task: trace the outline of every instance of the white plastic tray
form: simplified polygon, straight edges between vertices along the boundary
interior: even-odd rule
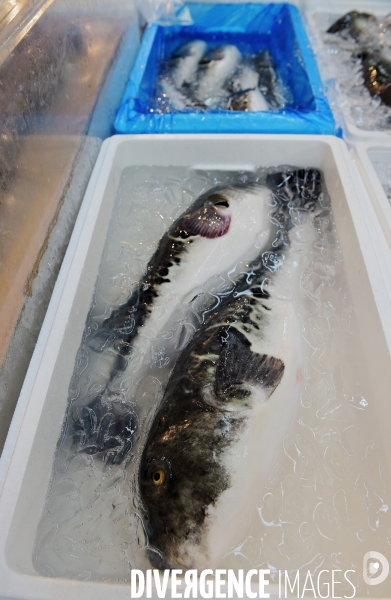
[[[112,207],[118,188],[122,170],[131,165],[192,166],[199,168],[239,169],[286,164],[322,169],[333,206],[334,216],[362,338],[368,341],[366,359],[368,370],[376,385],[380,427],[385,451],[391,457],[389,426],[391,419],[391,404],[388,400],[391,380],[391,275],[389,271],[390,253],[372,207],[361,185],[345,143],[332,136],[224,135],[184,135],[146,136],[116,136],[104,142],[87,191],[23,388],[0,464],[0,598],[24,600],[66,600],[70,598],[102,600],[115,596],[116,600],[131,598],[128,585],[89,581],[85,582],[40,576],[34,570],[32,559],[34,541],[49,485],[54,452],[60,431],[67,400],[67,391],[94,288]]]
[[[391,3],[387,0],[330,0],[326,3],[318,0],[306,0],[304,6],[304,12],[308,33],[318,60],[318,64],[323,60],[324,50],[323,44],[316,24],[315,15],[321,13],[332,15],[336,20],[343,15],[352,10],[356,10],[364,12],[369,12],[381,18],[391,12]],[[337,108],[333,102],[329,99],[330,105],[334,113],[337,123],[342,127],[344,138],[351,144],[373,140],[379,142],[391,142],[391,132],[376,130],[368,130],[358,127],[350,115],[348,107],[342,106]],[[338,83],[339,82],[335,82],[335,90],[337,95],[341,94]],[[321,75],[323,70],[320,67]]]
[[[372,142],[362,142],[357,144],[352,151],[353,155],[357,160],[357,165],[361,176],[364,182],[388,243],[391,249],[391,206],[379,178],[374,166],[376,162],[386,163],[390,165],[390,179],[391,177],[391,143],[385,144],[379,144]]]

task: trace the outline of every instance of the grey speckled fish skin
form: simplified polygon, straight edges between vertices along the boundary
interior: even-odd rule
[[[255,257],[256,249],[254,243],[258,231],[254,224],[261,227],[267,219],[267,213],[261,206],[260,194],[269,193],[266,187],[252,184],[230,186],[218,186],[201,195],[173,224],[160,240],[158,247],[147,265],[146,271],[127,302],[113,312],[97,331],[85,340],[91,350],[113,358],[112,368],[105,389],[94,399],[80,399],[73,408],[74,440],[75,447],[90,454],[102,453],[115,464],[123,461],[132,446],[132,437],[137,425],[134,405],[113,393],[109,385],[123,375],[129,363],[129,356],[134,350],[135,341],[141,329],[144,335],[148,326],[153,338],[155,328],[163,325],[154,321],[153,307],[156,299],[170,298],[170,290],[175,289],[177,293],[168,301],[167,316],[176,308],[174,302],[180,303],[180,299],[214,275],[219,274],[220,262],[230,269],[241,252],[250,252]],[[230,244],[237,245],[237,241],[242,238],[241,221],[252,224],[254,235],[248,237],[236,254],[229,252]],[[218,248],[222,250],[220,259],[216,254]],[[214,258],[212,264],[210,260],[211,253]]]
[[[157,568],[197,568],[186,549],[188,545],[199,548],[202,554],[208,553],[204,544],[209,509],[215,506],[221,494],[231,486],[230,475],[224,464],[224,454],[238,439],[247,419],[251,418],[252,388],[261,387],[267,400],[279,385],[284,375],[285,365],[279,357],[254,352],[252,347],[256,338],[259,346],[275,315],[268,304],[269,294],[263,284],[278,271],[289,245],[289,230],[293,227],[295,211],[305,208],[311,213],[321,208],[322,196],[321,174],[317,171],[309,169],[276,173],[268,176],[267,184],[274,191],[275,207],[269,216],[279,227],[276,237],[269,250],[262,253],[237,283],[235,290],[228,296],[222,297],[218,306],[208,316],[203,327],[199,330],[177,361],[147,439],[140,463],[139,478],[140,494],[145,508],[145,525],[149,538],[149,556],[151,564]]]
[[[145,322],[150,312],[150,308],[154,301],[159,295],[159,288],[162,284],[170,282],[170,272],[172,268],[180,263],[185,253],[189,252],[195,236],[210,238],[220,237],[225,234],[229,227],[229,220],[219,208],[228,206],[227,196],[223,193],[228,189],[222,186],[218,186],[201,195],[186,212],[182,214],[163,236],[160,241],[157,249],[148,263],[145,274],[127,302],[113,312],[104,322],[102,327],[88,342],[89,347],[94,350],[100,352],[117,340],[121,340],[117,361],[111,377],[117,376],[126,366],[122,358],[131,352],[131,344],[139,329]]]

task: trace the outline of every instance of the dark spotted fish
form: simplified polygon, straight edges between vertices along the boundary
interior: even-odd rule
[[[344,15],[329,27],[326,33],[339,34],[343,37],[348,38],[349,37],[358,42],[364,41],[373,29],[374,28],[378,27],[378,22],[375,16],[369,13],[360,12],[353,10]]]
[[[356,11],[351,11],[342,17],[337,21],[328,29],[328,33],[337,33],[346,38],[352,38],[356,43],[358,49],[353,52],[353,56],[361,59],[365,85],[372,96],[378,96],[384,104],[391,106],[391,50],[388,44],[390,27],[388,16],[385,20],[382,27],[374,15],[367,13],[360,13]]]
[[[269,51],[266,49],[259,52],[251,59],[255,70],[259,77],[258,82],[258,88],[263,95],[271,109],[276,110],[283,108],[287,101],[282,91],[282,86],[277,74],[272,56]]]
[[[133,404],[123,403],[111,390],[111,383],[126,374],[130,359],[136,352],[141,358],[148,355],[153,341],[159,332],[165,331],[170,321],[183,304],[190,301],[209,279],[219,274],[225,274],[242,259],[252,260],[258,252],[255,241],[260,232],[265,232],[265,244],[272,228],[268,218],[270,190],[262,185],[251,184],[235,186],[214,188],[201,196],[170,228],[160,241],[157,249],[148,264],[145,274],[126,303],[114,311],[98,330],[86,339],[86,343],[93,352],[104,353],[112,363],[106,388],[90,401],[82,400],[75,405],[73,412],[76,445],[81,450],[91,453],[109,452],[113,462],[121,462],[131,446],[131,433],[135,428],[135,413]],[[139,378],[149,363],[140,361]],[[119,428],[124,434],[122,438]]]
[[[379,96],[384,104],[391,106],[391,50],[383,48],[384,49],[366,50],[359,55],[362,61],[363,71],[365,84],[372,96]]]
[[[247,502],[252,502],[265,477],[278,442],[291,415],[302,382],[301,353],[302,334],[294,303],[301,274],[316,236],[314,218],[323,203],[320,172],[313,170],[283,172],[268,176],[268,183],[274,192],[275,205],[269,218],[279,229],[270,249],[262,251],[239,281],[231,295],[222,297],[219,305],[208,317],[177,361],[147,439],[140,463],[139,476],[140,493],[145,509],[145,525],[149,538],[149,556],[152,566],[159,568],[217,568],[224,556],[240,538],[248,512]]]

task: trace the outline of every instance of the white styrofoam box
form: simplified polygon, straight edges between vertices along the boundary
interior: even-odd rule
[[[304,4],[303,8],[307,28],[307,32],[313,45],[319,68],[322,77],[324,77],[323,71],[328,70],[322,67],[322,61],[326,61],[327,57],[324,52],[324,47],[321,37],[323,32],[318,31],[316,16],[322,14],[330,16],[330,25],[349,11],[356,10],[360,12],[364,12],[371,13],[378,17],[383,17],[391,12],[391,5],[389,0],[328,0],[327,3],[316,0],[304,0]],[[334,81],[337,98],[335,103],[329,96],[329,101],[338,125],[342,127],[344,138],[351,144],[373,140],[380,142],[384,142],[391,141],[391,131],[372,130],[368,130],[358,127],[349,113],[349,107],[339,100],[342,95],[338,82]]]
[[[391,179],[391,143],[387,144],[377,144],[374,142],[363,142],[356,144],[352,151],[353,156],[356,158],[359,171],[364,182],[387,241],[391,249],[391,206],[375,168],[374,164],[379,163],[388,164],[390,169],[390,181]]]
[[[68,387],[94,289],[106,237],[111,212],[123,169],[135,165],[166,166],[191,166],[201,169],[247,169],[285,164],[322,169],[332,202],[334,217],[361,336],[365,343],[365,359],[370,377],[375,386],[380,432],[386,454],[391,458],[391,440],[389,434],[391,405],[388,400],[391,374],[391,274],[388,269],[391,255],[372,207],[359,180],[345,143],[333,136],[253,135],[152,135],[128,136],[124,135],[105,140],[92,176],[23,388],[0,463],[0,598],[23,600],[66,600],[70,598],[104,600],[115,594],[116,600],[129,599],[129,586],[122,584],[43,577],[34,570],[32,558],[34,541],[49,485],[54,454],[66,407]]]

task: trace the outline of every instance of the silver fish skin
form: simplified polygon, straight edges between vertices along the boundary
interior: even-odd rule
[[[218,186],[201,195],[186,212],[182,214],[161,239],[157,249],[148,264],[145,274],[126,303],[114,311],[96,332],[85,340],[90,349],[106,358],[110,367],[105,388],[96,396],[90,399],[82,398],[73,407],[74,438],[77,449],[91,454],[108,453],[114,463],[122,462],[131,447],[133,434],[136,426],[134,399],[127,397],[126,401],[113,390],[116,381],[128,378],[128,370],[134,374],[135,366],[129,361],[137,354],[139,365],[136,374],[139,380],[148,369],[148,354],[157,335],[166,329],[178,310],[195,296],[198,291],[207,289],[207,281],[217,275],[226,275],[240,260],[251,260],[259,253],[256,242],[263,231],[263,244],[267,244],[274,228],[268,219],[271,197],[270,190],[265,186],[253,184],[226,187]]]
[[[239,281],[230,297],[224,297],[184,351],[176,364],[150,431],[140,462],[139,477],[140,496],[145,510],[144,524],[149,538],[149,560],[155,568],[217,568],[225,555],[237,541],[248,513],[248,503],[262,484],[281,436],[294,408],[292,404],[302,379],[300,356],[301,331],[294,306],[294,293],[301,265],[316,237],[314,217],[320,209],[322,200],[320,173],[314,170],[278,173],[270,178],[269,184],[274,189],[276,205],[270,216],[281,228],[269,250],[262,252]],[[252,459],[243,460],[244,446],[253,447],[258,448]]]

